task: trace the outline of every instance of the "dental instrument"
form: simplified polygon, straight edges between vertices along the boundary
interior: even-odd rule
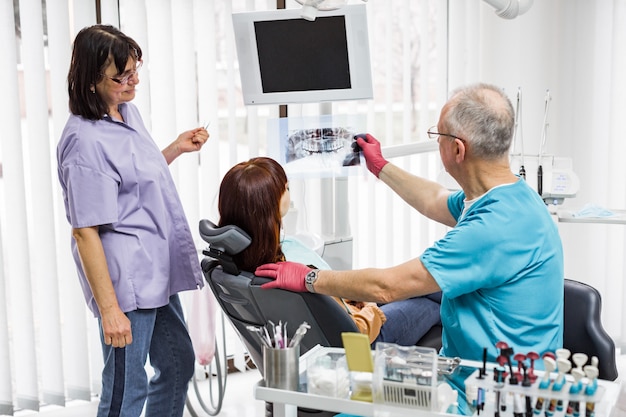
[[[311,327],[307,322],[303,322],[298,328],[290,342],[288,347],[294,347],[298,345],[306,333]]]
[[[544,117],[542,135],[538,157],[537,186],[538,195],[543,196],[543,177],[542,158],[545,152],[545,148],[547,135],[548,123],[547,119],[548,119],[549,104],[551,100],[550,90],[546,90],[545,100]]]
[[[258,327],[250,325],[245,327],[256,334],[262,345],[268,348],[271,348],[271,341],[268,336],[266,332],[265,332],[259,327]]]
[[[520,164],[519,173],[522,178],[526,179],[526,173],[524,163],[524,155],[523,136],[521,120],[522,116],[521,110],[522,96],[521,88],[518,88],[515,117],[515,121],[513,139],[513,150],[515,151],[517,146],[518,138],[518,131],[519,135],[520,151],[519,153],[520,157]]]

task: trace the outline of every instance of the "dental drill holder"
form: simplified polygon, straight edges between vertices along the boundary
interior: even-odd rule
[[[511,396],[516,400],[520,398],[532,399],[533,409],[531,414],[526,409],[526,416],[538,416],[544,411],[546,417],[572,416],[576,417],[578,410],[583,410],[585,417],[592,417],[595,404],[600,402],[605,392],[605,388],[597,383],[597,367],[591,366],[585,366],[584,379],[580,374],[579,368],[577,368],[575,377],[565,374],[569,368],[563,365],[556,376],[552,373],[558,365],[550,369],[548,365],[542,376],[540,371],[535,371],[539,376],[534,382],[530,383],[528,378],[526,384],[518,380],[515,375],[506,374],[502,375],[502,367],[495,367],[492,372],[483,373],[481,369],[477,370],[465,380],[466,390],[470,387],[481,388],[485,391],[499,394],[496,398]],[[492,407],[494,412],[490,414],[485,407],[485,415],[498,415],[502,417],[508,416],[505,410],[510,410],[509,416],[521,416],[524,412],[516,412],[515,407],[500,408],[500,404],[493,403]],[[557,359],[556,363],[560,360],[564,364],[563,359]],[[568,405],[566,409],[563,404]],[[513,383],[510,382],[513,376]],[[486,401],[487,406],[491,405]]]

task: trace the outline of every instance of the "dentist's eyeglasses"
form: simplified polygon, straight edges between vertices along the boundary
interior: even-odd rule
[[[434,140],[438,140],[439,136],[444,136],[449,137],[460,140],[464,143],[466,143],[466,140],[459,137],[451,134],[441,133],[437,132],[437,128],[436,126],[432,126],[427,132],[428,138]]]
[[[124,75],[120,78],[116,77],[111,77],[107,75],[102,73],[101,75],[109,79],[118,84],[122,85],[126,85],[131,77],[132,77],[138,73],[141,68],[143,64],[143,60],[138,60],[140,61],[137,61],[135,69],[129,71]]]

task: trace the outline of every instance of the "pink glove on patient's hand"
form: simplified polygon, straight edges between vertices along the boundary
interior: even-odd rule
[[[380,172],[388,162],[382,155],[380,142],[370,134],[358,134],[356,141],[361,148],[366,161],[367,168],[377,177],[379,177]]]
[[[278,262],[280,263],[265,264],[258,267],[255,272],[256,276],[274,279],[274,281],[263,284],[261,287],[266,289],[279,288],[295,292],[308,292],[305,285],[305,277],[312,269],[305,265],[293,262]]]

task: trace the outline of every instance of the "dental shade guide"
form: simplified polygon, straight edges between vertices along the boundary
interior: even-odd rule
[[[556,356],[551,352],[547,352],[543,354],[543,358],[544,370],[545,370],[544,375],[540,382],[539,387],[541,389],[546,389],[551,385],[550,373],[556,369]]]
[[[571,355],[571,351],[565,348],[560,348],[555,351],[555,354],[557,359],[560,358],[569,359]]]
[[[557,366],[558,374],[556,378],[552,387],[552,391],[558,392],[562,390],[564,385],[566,381],[565,374],[569,372],[571,368],[571,362],[567,359],[563,357],[559,357],[557,360]],[[555,410],[558,411],[563,411],[563,401],[559,399],[559,400],[553,398],[550,402],[546,415],[550,416],[554,414]],[[569,357],[569,350],[566,355]]]
[[[539,389],[547,390],[551,382],[550,377],[550,373],[556,369],[556,361],[553,354],[549,353],[545,353],[543,356],[544,371],[544,375],[539,384]],[[544,407],[545,397],[538,397],[533,411],[534,415],[539,415]]]
[[[588,360],[588,355],[584,353],[576,353],[572,355],[572,360],[576,366],[576,369],[580,369],[582,371]]]
[[[587,354],[583,353],[576,353],[572,355],[572,360],[576,367],[570,372],[575,381],[570,388],[570,394],[580,394],[583,388],[582,379],[585,375],[584,368],[589,358]],[[570,401],[566,411],[566,417],[580,417],[580,401]],[[594,362],[593,358],[591,362]]]
[[[583,369],[588,381],[584,391],[585,395],[591,396],[595,394],[597,389],[598,385],[597,379],[599,374],[599,370],[596,366],[590,365],[586,365]]]
[[[553,391],[561,391],[562,387],[565,382],[565,373],[567,373],[572,369],[572,365],[569,359],[571,355],[571,351],[565,348],[559,348],[555,352],[557,359],[557,368],[559,371],[559,376],[561,376],[561,368],[565,369],[561,378],[561,385],[557,387],[557,382],[553,386]],[[556,411],[562,411],[564,407],[562,398],[556,403]],[[567,362],[566,366],[564,361],[562,362],[560,367],[559,364],[559,359]],[[560,379],[557,376],[557,381]]]
[[[570,388],[569,393],[572,394],[579,394],[582,390],[582,383],[581,381],[585,374],[581,367],[577,367],[571,370],[571,374],[574,380]],[[567,407],[565,415],[567,417],[579,417],[580,413],[580,405],[579,401],[570,400]]]
[[[592,396],[596,393],[598,385],[597,378],[599,374],[599,370],[596,366],[592,365],[588,365],[583,368],[588,381],[587,385],[584,391],[585,395]],[[593,417],[595,414],[595,402],[587,401],[585,408],[585,417]],[[592,364],[594,359],[596,357],[592,357]],[[597,357],[596,362],[597,364]]]

